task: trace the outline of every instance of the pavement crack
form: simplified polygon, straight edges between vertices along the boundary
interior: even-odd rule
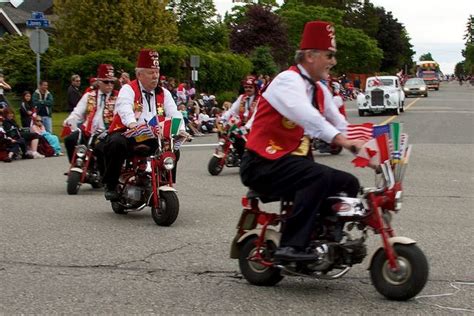
[[[172,253],[180,250],[186,247],[191,245],[191,243],[186,243],[186,244],[170,249],[162,251],[157,251],[150,254],[143,258],[144,259],[139,259],[121,262],[122,263],[117,263],[116,266],[120,266],[133,263],[143,262],[149,264],[150,262],[151,261],[147,261],[154,256],[159,255]]]

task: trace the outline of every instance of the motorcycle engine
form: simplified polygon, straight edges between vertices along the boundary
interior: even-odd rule
[[[134,202],[138,202],[142,201],[142,197],[144,193],[144,189],[138,186],[128,184],[124,189],[123,194],[123,195],[126,199]]]

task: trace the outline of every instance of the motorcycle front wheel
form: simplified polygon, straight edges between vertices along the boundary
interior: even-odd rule
[[[397,256],[397,262],[400,268],[399,271],[392,271],[390,267],[384,251],[381,248],[374,256],[370,270],[371,281],[379,293],[391,300],[404,301],[416,296],[424,287],[428,279],[429,269],[427,260],[423,252],[415,245],[396,244],[393,248]]]
[[[179,211],[179,201],[176,192],[172,191],[160,191],[160,202],[159,200],[160,207],[156,208],[152,206],[151,211],[152,217],[156,224],[160,226],[169,226],[174,223],[177,218]]]
[[[222,159],[224,158],[220,158],[213,156],[210,160],[208,166],[208,170],[211,175],[215,176],[219,174],[223,169],[223,164]]]
[[[81,184],[80,182],[81,176],[82,174],[78,172],[74,171],[70,171],[68,176],[67,183],[67,193],[70,195],[76,195],[78,192]]]
[[[253,237],[246,240],[240,247],[239,264],[240,270],[242,274],[249,283],[260,286],[272,286],[284,279],[280,272],[280,269],[273,267],[267,267],[262,265],[257,262],[249,261],[248,258],[254,256],[257,250],[255,243],[258,237]],[[276,246],[272,241],[267,241],[265,247],[261,247],[260,250],[263,257],[268,261],[271,259],[271,254],[276,250]]]

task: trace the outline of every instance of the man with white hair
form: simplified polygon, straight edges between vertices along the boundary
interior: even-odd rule
[[[114,119],[109,129],[110,134],[105,145],[105,160],[106,168],[103,181],[106,186],[105,197],[108,200],[117,200],[119,195],[116,189],[123,163],[135,143],[134,139],[130,138],[126,138],[121,134],[127,128],[131,129],[140,124],[148,122],[155,116],[182,118],[182,113],[178,110],[171,94],[168,90],[158,85],[160,76],[159,57],[158,52],[148,49],[142,49],[139,54],[136,67],[136,79],[127,84],[123,85],[120,91],[116,102]],[[149,146],[156,146],[156,142],[145,143]],[[175,179],[176,173],[176,164],[173,173],[173,179]],[[177,159],[179,159],[179,150],[176,154]],[[182,123],[182,131],[184,131],[184,127]]]

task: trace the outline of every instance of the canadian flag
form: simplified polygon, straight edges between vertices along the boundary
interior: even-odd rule
[[[381,135],[368,141],[362,148],[356,156],[352,161],[355,166],[363,168],[369,165],[379,165],[390,158],[389,152],[390,144],[390,140],[387,134],[381,134]]]

